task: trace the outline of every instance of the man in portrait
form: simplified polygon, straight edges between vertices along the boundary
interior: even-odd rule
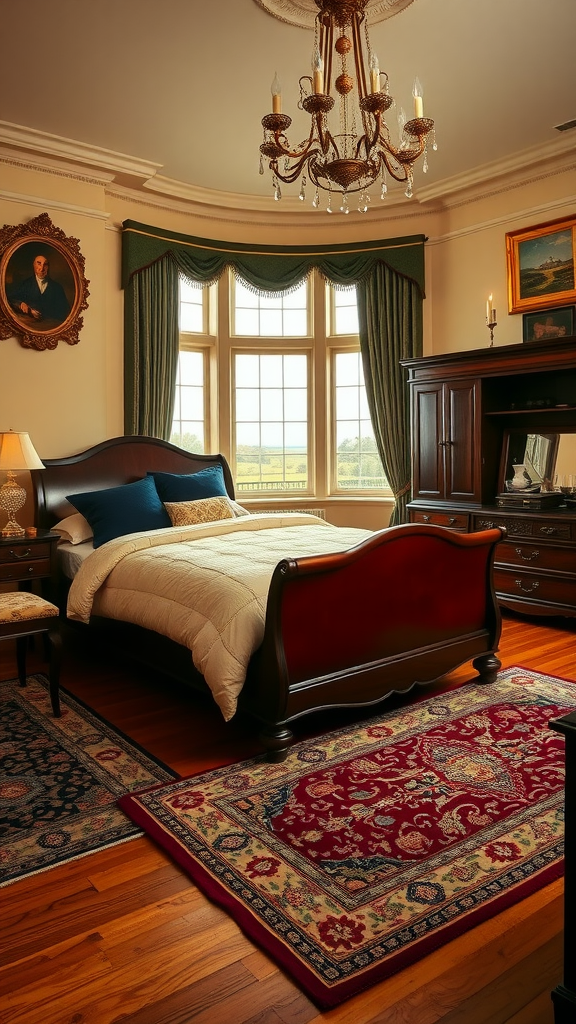
[[[33,274],[16,285],[9,295],[9,300],[13,308],[19,316],[29,317],[34,321],[40,323],[47,321],[62,323],[70,313],[70,303],[61,284],[49,275],[49,259],[46,255],[39,253],[34,257],[32,266]]]

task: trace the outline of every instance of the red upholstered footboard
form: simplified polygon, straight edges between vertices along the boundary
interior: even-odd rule
[[[282,561],[275,571],[270,589],[264,642],[250,673],[243,697],[244,704],[265,723],[271,745],[281,754],[289,735],[286,722],[321,707],[373,704],[392,691],[407,689],[415,683],[433,680],[472,658],[486,681],[492,681],[500,664],[495,656],[502,626],[492,584],[493,552],[503,533],[498,529],[472,534],[459,534],[440,527],[412,524],[381,531],[354,548],[341,553]]]

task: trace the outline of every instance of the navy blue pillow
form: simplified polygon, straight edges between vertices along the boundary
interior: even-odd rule
[[[157,491],[153,478],[149,476],[131,483],[101,490],[68,495],[67,499],[88,521],[93,530],[94,538],[93,543],[95,548],[114,538],[141,531],[158,529],[172,526],[171,521]]]
[[[160,472],[153,472],[149,474],[154,480],[159,496],[163,502],[174,502],[196,500],[227,495],[222,466],[216,465],[191,474],[179,474]]]

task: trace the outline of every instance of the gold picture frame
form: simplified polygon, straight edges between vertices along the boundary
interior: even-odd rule
[[[17,337],[23,347],[40,350],[55,349],[61,340],[73,345],[77,344],[83,323],[82,311],[88,307],[88,284],[84,272],[85,263],[79,247],[78,239],[66,236],[62,230],[54,225],[46,212],[25,224],[12,226],[6,225],[0,229],[0,338]]]
[[[557,220],[506,234],[508,301],[509,313],[525,312],[560,306],[576,300],[575,260],[576,254],[576,217]]]

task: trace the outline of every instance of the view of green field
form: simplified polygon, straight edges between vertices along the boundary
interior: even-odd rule
[[[245,492],[254,490],[277,491],[306,490],[308,486],[308,469],[306,451],[287,451],[267,450],[254,446],[239,446],[236,453],[236,490]],[[387,485],[373,437],[344,439],[338,447],[337,456],[337,487],[343,489],[381,489]],[[190,433],[180,434],[172,433],[171,442],[192,452],[203,452],[202,442],[198,436]]]

